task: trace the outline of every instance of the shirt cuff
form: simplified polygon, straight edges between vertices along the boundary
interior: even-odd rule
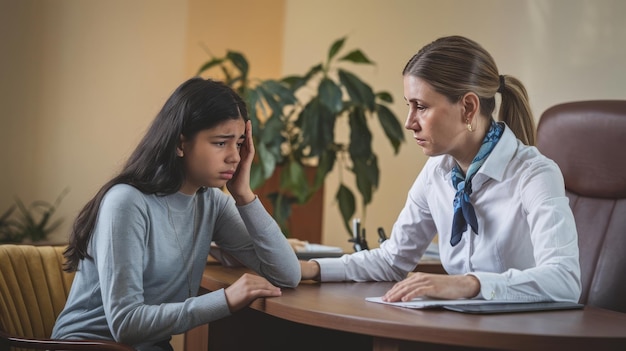
[[[478,295],[474,297],[474,299],[495,300],[501,300],[505,298],[505,293],[504,288],[499,285],[498,283],[502,278],[500,274],[496,273],[480,272],[473,272],[465,274],[475,276],[479,280],[480,284],[480,291]]]
[[[337,258],[321,258],[312,260],[318,263],[320,267],[320,281],[327,281],[325,282],[334,281],[346,281],[345,273],[345,269],[344,264],[342,260]]]
[[[255,194],[255,198],[251,201],[248,203],[241,205],[237,205],[235,201],[235,203],[237,208],[244,208],[251,205],[252,204],[256,202],[260,202],[259,198],[257,194]]]
[[[196,316],[198,318],[199,324],[204,324],[230,316],[231,314],[226,297],[224,288],[216,291],[195,297],[193,303],[193,310],[198,312]]]

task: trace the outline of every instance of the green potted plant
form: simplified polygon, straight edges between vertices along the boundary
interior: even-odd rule
[[[16,225],[15,221],[11,219],[11,215],[12,215],[15,209],[15,205],[11,205],[0,217],[0,244],[4,243],[8,243],[21,242],[23,238],[19,234],[16,229]]]
[[[253,165],[251,177],[252,189],[257,188],[276,172],[280,172],[280,185],[277,191],[268,195],[274,208],[273,216],[287,233],[286,221],[291,214],[292,205],[306,203],[323,184],[328,173],[337,165],[341,180],[347,170],[355,175],[357,188],[364,208],[369,204],[378,185],[380,171],[377,156],[372,147],[372,134],[369,125],[376,119],[397,154],[404,139],[403,128],[387,105],[393,102],[392,94],[384,91],[376,92],[355,74],[347,70],[344,66],[354,64],[374,65],[372,61],[358,48],[340,56],[346,38],[340,38],[332,44],[325,59],[311,68],[303,75],[288,76],[280,79],[255,80],[249,77],[249,64],[243,53],[228,51],[224,57],[213,57],[199,68],[198,75],[214,70],[219,70],[225,82],[236,90],[247,102],[253,127],[257,156]],[[349,222],[355,212],[356,201],[353,191],[342,181],[335,195],[347,232],[351,233]],[[335,135],[335,126],[341,119],[346,119],[350,128],[348,143],[339,142]],[[317,167],[312,181],[307,178],[305,170],[309,166]]]
[[[31,242],[38,242],[46,239],[49,233],[53,232],[62,223],[62,219],[51,221],[53,215],[60,204],[62,199],[67,193],[69,189],[65,189],[52,204],[48,202],[39,200],[33,202],[27,206],[18,198],[15,199],[15,205],[13,205],[0,216],[0,243],[20,243],[27,239]],[[15,212],[16,209],[20,211]]]

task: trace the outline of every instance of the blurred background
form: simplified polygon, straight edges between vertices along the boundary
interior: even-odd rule
[[[70,189],[54,215],[64,222],[47,240],[58,244],[66,241],[74,217],[95,192],[119,170],[172,90],[194,74],[211,55],[222,56],[229,49],[243,52],[250,61],[252,77],[276,78],[291,74],[302,74],[326,57],[328,47],[336,39],[347,35],[346,48],[361,48],[377,65],[356,70],[375,90],[389,90],[396,100],[392,108],[402,124],[407,110],[403,100],[401,71],[408,59],[424,45],[443,35],[461,34],[477,41],[493,55],[502,74],[514,75],[525,83],[536,120],[551,105],[574,100],[626,98],[626,2],[619,0],[318,0],[314,1],[296,0],[0,0],[0,214],[13,203],[16,195],[26,203],[38,200],[52,201],[66,188]],[[382,227],[388,232],[404,203],[407,191],[427,159],[408,133],[397,157],[376,124],[374,128],[374,151],[378,154],[381,173],[379,188],[370,207],[356,211],[368,233],[370,247],[376,247],[375,228]],[[331,173],[325,184],[322,243],[352,250],[333,199],[340,179]],[[353,185],[353,178],[343,180]]]

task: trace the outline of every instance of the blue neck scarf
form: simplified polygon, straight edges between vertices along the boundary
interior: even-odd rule
[[[470,165],[467,172],[467,176],[464,176],[458,164],[454,166],[451,172],[452,180],[454,186],[457,191],[453,203],[454,213],[450,243],[453,246],[457,245],[460,241],[463,234],[469,225],[474,233],[478,234],[478,225],[476,215],[473,207],[470,201],[470,196],[472,193],[472,179],[500,139],[504,131],[504,126],[492,120],[489,131],[487,133],[477,154]]]

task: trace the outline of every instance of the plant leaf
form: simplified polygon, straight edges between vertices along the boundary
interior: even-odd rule
[[[277,98],[272,92],[267,90],[263,85],[257,86],[257,90],[260,96],[260,100],[265,102],[271,111],[266,111],[266,113],[272,114],[283,115],[283,106]],[[263,105],[262,101],[260,105]]]
[[[54,205],[55,209],[59,206],[63,198],[69,193],[70,189],[69,187],[66,187],[57,197],[55,200]]]
[[[248,110],[248,116],[250,120],[252,125],[252,129],[255,133],[260,130],[260,122],[258,112],[259,107],[262,111],[262,107],[258,106],[259,100],[259,96],[258,92],[254,89],[248,89],[244,95]]]
[[[328,62],[332,59],[343,46],[345,42],[346,38],[347,37],[344,37],[337,40],[331,45],[328,55]]]
[[[305,83],[309,81],[314,75],[323,70],[323,66],[321,63],[314,66],[308,71],[304,77]]]
[[[393,99],[392,95],[389,92],[383,91],[381,92],[376,93],[376,98],[377,98],[388,103],[393,103]]]
[[[350,227],[349,222],[355,212],[355,198],[351,190],[341,183],[335,197],[338,203],[339,208],[344,222],[345,228],[351,236],[351,231]]]
[[[263,171],[264,165],[260,162],[255,162],[251,165],[250,178],[250,186],[252,190],[256,190],[257,189],[264,184],[266,179],[264,178]]]
[[[57,207],[61,202],[64,196],[68,193],[69,189],[66,187],[56,199],[53,205],[45,201],[40,200],[32,202],[27,208],[19,198],[15,197],[16,206],[20,213],[20,217],[14,221],[8,221],[8,228],[2,230],[4,236],[8,236],[10,240],[18,239],[19,242],[24,238],[29,238],[35,242],[45,239],[47,234],[55,230],[63,220],[59,219],[49,224],[49,222]]]
[[[248,62],[244,55],[239,52],[233,51],[228,51],[226,56],[241,73],[241,76],[244,82],[247,81],[249,66]]]
[[[10,209],[6,209],[8,210],[4,212],[2,216],[0,216],[0,224],[4,223],[10,216],[13,212],[15,209],[15,205],[13,205],[8,208]]]
[[[238,91],[239,94],[241,90],[236,88],[238,87],[234,87],[234,83],[230,73],[224,65],[220,65],[221,70],[225,78],[224,79],[225,84],[230,86]]]
[[[294,195],[298,203],[305,203],[309,196],[309,187],[305,173],[302,165],[297,162],[289,162],[281,174],[280,188],[283,190],[288,190]]]
[[[21,242],[23,238],[22,234],[19,230],[19,226],[18,226],[16,221],[10,218],[16,207],[15,205],[11,205],[0,217],[0,243],[12,243]]]
[[[392,111],[385,106],[377,103],[377,114],[379,121],[382,126],[386,136],[392,145],[394,149],[394,154],[398,153],[400,145],[404,140],[404,131],[401,125]]]
[[[301,128],[302,136],[302,144],[310,146],[309,156],[317,156],[326,149],[328,145],[332,143],[334,138],[335,115],[328,110],[324,105],[320,103],[319,97],[316,97],[307,104],[299,115],[295,125]]]
[[[273,173],[275,169],[276,163],[276,158],[272,153],[268,151],[264,143],[259,143],[258,147],[258,151],[259,163],[261,165],[262,173],[263,180],[268,179]]]
[[[370,86],[361,81],[358,77],[351,73],[341,69],[339,69],[338,72],[341,84],[345,87],[351,99],[358,104],[360,104],[369,109],[373,110],[375,106],[375,96]]]
[[[263,144],[273,144],[277,142],[277,140],[279,145],[285,140],[281,134],[285,127],[285,125],[279,114],[273,113],[265,122],[262,129],[256,132]]]
[[[281,228],[281,229],[286,236],[290,235],[289,234],[287,223],[288,218],[291,216],[292,210],[292,201],[284,194],[279,192],[275,192],[267,195],[271,202],[273,207],[273,216]]]
[[[348,148],[350,156],[353,160],[359,158],[369,159],[372,154],[372,135],[367,124],[366,118],[363,110],[359,108],[354,108],[349,115],[350,135],[350,144]]]
[[[346,55],[340,58],[339,61],[349,61],[354,63],[373,64],[374,64],[361,50],[357,49],[355,49]]]
[[[63,222],[63,219],[57,219],[52,223],[45,229],[44,236],[40,239],[45,239],[46,236],[50,233],[57,229]]]
[[[363,206],[365,206],[371,202],[374,189],[377,188],[378,182],[379,171],[375,155],[374,155],[369,159],[358,158],[353,160],[353,173],[355,174],[357,187],[363,198]]]
[[[250,98],[250,103],[254,102],[254,105],[249,105],[249,114],[255,116],[257,120],[256,126],[253,120],[253,131],[257,131],[261,128],[261,124],[268,119],[272,115],[273,111],[268,105],[266,99],[265,93],[261,85],[259,85],[252,89],[247,89],[247,94]]]
[[[341,111],[343,107],[342,96],[342,92],[339,86],[336,85],[335,82],[330,79],[325,77],[323,78],[318,87],[318,93],[320,101],[323,104],[333,113],[337,113]]]
[[[210,60],[203,64],[197,72],[196,75],[199,75],[213,67],[222,64],[224,60],[224,58],[214,58]]]
[[[336,159],[336,152],[331,149],[327,149],[319,155],[319,159],[318,166],[316,170],[315,178],[314,183],[314,189],[317,190],[324,182],[326,175],[333,169]]]
[[[15,200],[18,207],[22,215],[22,222],[23,220],[22,226],[27,227],[31,227],[35,226],[35,221],[31,213],[30,212],[19,198],[16,198]]]
[[[295,76],[289,76],[282,79],[281,78],[281,82],[285,83],[289,87],[292,92],[294,92],[300,88],[302,86],[306,84],[306,79],[303,77],[293,75]]]
[[[275,101],[279,102],[283,105],[288,105],[296,103],[297,99],[293,93],[287,85],[283,85],[280,81],[272,80],[263,80],[260,85],[265,92],[273,97]]]

